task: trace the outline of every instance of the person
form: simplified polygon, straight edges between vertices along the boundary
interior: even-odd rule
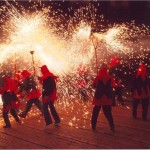
[[[122,68],[121,61],[120,57],[116,55],[112,55],[110,60],[109,69],[110,67],[109,71],[110,75],[113,76],[114,80],[115,78],[115,84],[113,88],[113,106],[117,105],[116,104],[116,96],[117,98],[117,99],[122,106],[124,105],[122,94],[123,87],[122,80],[122,70],[121,72]]]
[[[77,84],[79,93],[81,94],[81,98],[85,101],[87,100],[88,96],[87,97],[86,85],[86,81],[83,79],[79,80],[78,80]]]
[[[93,84],[94,88],[96,88],[93,101],[94,107],[93,109],[91,123],[93,131],[94,129],[95,131],[98,117],[101,107],[102,107],[104,114],[107,119],[109,123],[110,127],[111,130],[114,131],[114,123],[112,114],[111,110],[112,102],[112,89],[114,82],[113,78],[108,74],[107,69],[106,67],[102,67],[99,72],[95,79],[94,78]]]
[[[144,64],[140,64],[136,76],[133,82],[132,92],[133,96],[133,107],[132,114],[134,118],[137,118],[137,109],[140,102],[142,103],[142,118],[145,122],[147,119],[148,109],[150,93],[150,86],[149,79],[147,73],[146,68]]]
[[[48,109],[49,106],[52,115],[55,121],[55,125],[58,125],[60,123],[60,119],[58,114],[56,110],[54,105],[54,101],[57,99],[57,95],[55,94],[57,94],[56,83],[58,77],[54,75],[54,74],[50,72],[46,65],[43,65],[41,68],[42,77],[40,78],[38,79],[40,79],[40,83],[42,83],[43,92],[42,93],[43,110],[45,120],[46,124],[46,128],[50,125],[52,124],[52,119]]]
[[[86,66],[81,63],[80,63],[77,69],[77,76],[80,78],[77,80],[77,84],[76,84],[78,88],[78,91],[80,95],[81,99],[85,101],[88,100],[88,95],[87,90],[88,84],[87,86],[88,82],[87,83],[88,68]]]
[[[117,98],[118,100],[123,107],[124,104],[122,96],[122,91],[123,85],[122,87],[122,82],[121,78],[117,77],[115,77],[115,84],[113,94],[113,104],[115,107],[116,103],[115,101],[117,96]]]
[[[9,77],[5,77],[4,80],[3,86],[0,91],[1,95],[2,93],[3,110],[2,112],[3,116],[3,117],[5,124],[3,127],[4,128],[11,128],[11,125],[8,114],[10,111],[10,113],[16,121],[17,122],[20,124],[21,124],[21,122],[16,112],[16,109],[20,107],[20,103],[16,94],[14,90],[16,89],[17,85],[14,80],[14,79]]]
[[[27,101],[25,110],[21,113],[19,115],[20,117],[25,118],[26,118],[26,117],[28,113],[31,109],[33,104],[35,104],[42,114],[43,114],[42,103],[39,99],[41,95],[41,93],[39,89],[38,90],[37,85],[35,81],[33,76],[31,76],[31,75],[27,70],[23,70],[21,74],[22,74],[23,79],[23,83],[20,85],[21,89],[22,92],[26,92],[27,94]]]

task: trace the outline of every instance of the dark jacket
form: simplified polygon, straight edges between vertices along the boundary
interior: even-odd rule
[[[134,98],[139,99],[145,98],[149,97],[149,85],[150,87],[149,78],[148,77],[144,77],[146,78],[144,79],[143,80],[141,76],[137,76],[134,80],[133,82],[133,86],[131,92],[132,90],[133,96]]]
[[[54,79],[50,76],[48,77],[47,78],[43,80],[43,88],[42,97],[49,96],[53,95],[53,92],[56,91],[56,84]]]
[[[93,104],[98,106],[105,105],[112,105],[112,88],[114,84],[114,79],[108,74],[107,69],[103,67],[99,72],[96,78],[94,79],[93,84],[93,85],[96,89],[94,96],[93,103]]]
[[[49,71],[46,65],[44,65],[41,67],[41,71],[43,75],[40,79],[40,83],[41,82],[43,87],[42,98],[42,102],[45,102],[43,103],[53,101],[57,99],[57,98],[56,94],[57,96],[56,82],[58,77],[54,75],[54,74]]]
[[[95,97],[96,99],[100,99],[103,95],[107,95],[106,96],[111,99],[112,97],[112,90],[111,83],[111,79],[109,79],[106,83],[105,85],[101,80],[98,80],[97,89],[96,87]]]
[[[20,107],[20,103],[17,96],[16,96],[15,92],[5,91],[4,91],[2,95],[3,107],[3,111],[9,111],[10,109],[14,109]]]
[[[33,76],[30,76],[26,78],[20,86],[21,88],[20,87],[21,90],[19,91],[24,91],[28,94],[27,95],[28,100],[39,98],[41,96],[41,92],[40,91],[37,87],[37,85],[35,81]]]

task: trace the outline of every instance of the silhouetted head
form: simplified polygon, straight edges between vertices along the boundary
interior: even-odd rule
[[[46,74],[50,72],[47,66],[45,65],[41,66],[43,67],[39,67],[41,68],[41,72],[42,74]]]
[[[140,64],[137,72],[137,76],[140,76],[147,75],[146,66],[143,64],[141,64],[141,66]]]
[[[107,73],[107,68],[106,67],[102,67],[99,72],[98,75],[106,75]]]
[[[26,79],[27,78],[32,74],[30,73],[26,70],[23,70],[21,74],[23,77],[24,78]]]

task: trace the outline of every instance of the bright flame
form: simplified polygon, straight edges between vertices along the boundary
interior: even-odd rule
[[[126,28],[123,24],[122,26],[109,28],[108,31],[102,34],[103,33],[94,33],[92,38],[96,41],[96,44],[101,43],[105,44],[109,52],[111,51],[113,52],[117,52],[121,51],[122,52],[127,53],[129,49],[126,45],[125,47],[125,38],[129,37],[128,36],[128,34],[122,34],[127,30],[127,26]]]
[[[81,23],[77,32],[76,31],[76,35],[78,38],[84,40],[82,39],[88,40],[91,34],[91,26],[84,24],[86,23],[81,22]]]
[[[99,22],[100,16],[96,17],[97,13],[96,12],[95,6],[86,7],[79,9],[73,13],[75,15],[70,17],[68,12],[68,14],[59,13],[62,15],[58,15],[59,10],[52,12],[51,11],[50,7],[44,8],[40,11],[37,8],[34,13],[30,13],[24,10],[21,12],[11,5],[8,4],[9,7],[4,10],[7,12],[8,18],[1,18],[0,21],[3,21],[4,26],[4,34],[8,35],[5,41],[5,43],[0,45],[0,55],[1,71],[5,72],[0,76],[3,77],[15,68],[14,65],[16,65],[18,69],[28,69],[30,72],[33,68],[32,58],[30,52],[31,50],[35,51],[34,56],[35,66],[38,71],[39,66],[46,64],[54,74],[59,75],[58,90],[58,97],[60,98],[57,102],[62,110],[65,109],[69,115],[72,111],[72,120],[68,122],[70,126],[75,126],[75,122],[79,120],[76,116],[80,114],[85,118],[91,114],[88,104],[91,106],[91,102],[86,102],[81,100],[83,96],[79,90],[77,83],[78,80],[86,80],[86,86],[84,87],[87,93],[88,100],[92,99],[94,91],[92,87],[93,77],[96,77],[95,52],[93,46],[93,42],[96,46],[98,65],[99,68],[104,61],[106,56],[103,51],[108,50],[107,57],[117,53],[121,57],[123,58],[123,65],[135,70],[133,66],[138,64],[137,58],[140,59],[148,59],[150,48],[148,47],[149,39],[147,41],[148,44],[139,39],[139,36],[149,35],[149,27],[144,26],[141,28],[136,26],[132,23],[128,25],[118,25],[110,26],[105,33],[91,33],[94,27],[101,29],[100,23],[96,24],[96,18],[99,18],[97,22]],[[82,109],[85,104],[88,106],[85,110],[79,109],[74,113],[74,105],[79,105]],[[80,64],[87,67],[88,71],[84,71]],[[132,73],[125,69],[124,74],[127,75]],[[71,19],[67,22],[65,18],[61,23],[62,18],[66,17]],[[134,62],[130,63],[130,59],[134,59]],[[30,113],[34,115],[38,115],[32,112]],[[68,8],[73,12],[72,8]],[[92,21],[89,23],[90,17]],[[80,71],[83,72],[80,76]],[[53,13],[53,16],[49,15]],[[137,39],[137,44],[135,40],[135,39]],[[17,8],[22,6],[18,6]]]
[[[120,26],[122,27],[116,28],[112,28],[107,31],[105,35],[105,40],[107,45],[113,49],[114,49],[115,52],[119,50],[123,51],[128,49],[127,48],[124,44],[122,44],[124,43],[119,40],[118,41],[118,37],[120,37],[124,29],[124,27]]]
[[[15,53],[30,52],[28,51],[33,50],[38,54],[38,58],[42,58],[41,61],[42,64],[48,64],[48,66],[51,70],[52,71],[58,74],[62,74],[63,72],[67,70],[66,59],[68,59],[64,56],[63,46],[64,44],[63,40],[61,40],[53,34],[51,29],[49,30],[47,26],[45,21],[46,15],[43,13],[37,13],[30,16],[26,16],[26,17],[20,15],[18,18],[12,16],[10,23],[13,27],[15,31],[11,33],[10,38],[11,43],[10,43],[4,46],[6,47],[2,47],[1,51],[2,55],[1,56],[1,60],[4,61],[6,59],[2,57],[4,57],[12,54],[12,52]]]

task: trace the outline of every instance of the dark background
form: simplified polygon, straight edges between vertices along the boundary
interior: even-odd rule
[[[61,26],[59,25],[63,24],[64,28],[67,29],[68,25],[67,21],[73,18],[75,10],[82,7],[83,6],[89,6],[89,4],[92,4],[97,9],[96,16],[96,24],[92,26],[92,30],[94,31],[101,32],[105,31],[106,28],[107,30],[108,25],[116,23],[119,24],[127,22],[135,21],[135,24],[144,24],[149,26],[150,24],[150,1],[117,1],[113,0],[109,1],[85,1],[87,0],[81,1],[77,1],[69,0],[65,1],[53,0],[50,1],[46,0],[42,0],[41,4],[38,0],[31,0],[31,2],[23,0],[15,1],[15,2],[12,0],[8,2],[13,5],[17,8],[18,12],[21,8],[20,6],[21,4],[27,11],[29,8],[29,12],[34,12],[35,8],[31,7],[36,4],[37,5],[36,9],[38,9],[39,10],[43,8],[43,6],[51,6],[51,9],[58,12],[57,14],[59,17],[63,15],[61,14],[65,14],[56,25]],[[2,37],[7,33],[2,32],[2,25],[7,21],[0,21],[0,33],[1,35],[0,40],[1,42],[5,39],[4,37],[2,41]],[[78,24],[78,23],[82,18],[76,18],[73,23],[74,25]],[[104,15],[104,20],[102,23],[99,17],[100,15]],[[2,6],[6,4],[7,3],[3,0],[4,1],[0,1],[0,6]],[[4,17],[6,12],[2,13],[0,13],[0,18]],[[85,16],[86,20],[88,18],[91,22],[92,18],[89,14],[89,17]],[[56,14],[52,17],[57,18]],[[19,5],[16,5],[15,3],[16,1]],[[71,8],[71,10],[69,9],[67,8]],[[102,25],[101,27],[98,25]],[[57,32],[61,32],[63,31],[59,31]],[[52,15],[51,13],[50,16]]]
[[[89,3],[93,3],[98,9],[98,13],[104,14],[105,17],[107,21],[112,22],[120,23],[122,22],[134,20],[138,23],[150,24],[150,1],[117,1],[114,0],[110,1],[96,1],[98,2],[90,1],[81,1],[67,2],[71,4],[68,5],[71,5],[75,7],[79,7],[79,5],[86,5]],[[99,6],[97,6],[97,3],[99,3]],[[65,9],[65,7],[62,8]]]
[[[66,1],[61,1],[57,0],[53,1],[53,0],[50,1],[46,0],[48,1],[43,0],[42,3],[37,3],[39,9],[41,8],[41,4],[47,6],[48,5],[52,5],[54,10],[61,9],[63,12],[71,15],[72,12],[69,11],[68,8],[71,7],[74,9],[76,9],[82,6],[85,6],[91,3],[96,7],[98,11],[97,12],[98,14],[102,14],[105,16],[106,20],[110,22],[114,22],[119,23],[127,21],[134,20],[138,23],[142,23],[150,25],[150,1],[118,1],[113,0],[109,1],[74,1],[70,0]],[[30,2],[27,0],[21,0],[17,1],[17,0],[15,1],[22,5],[26,8],[33,4],[33,3],[37,1],[33,0]],[[4,5],[6,1],[2,0],[4,1],[0,1],[0,6]],[[11,0],[10,3],[12,4],[15,3]],[[59,3],[59,7],[58,5]]]

